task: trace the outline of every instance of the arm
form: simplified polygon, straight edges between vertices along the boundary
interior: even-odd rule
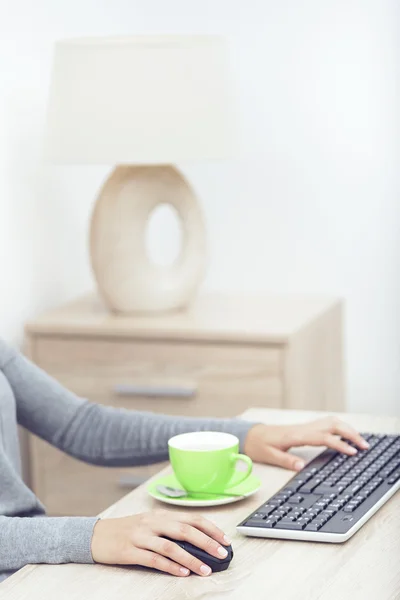
[[[129,466],[154,463],[164,460],[168,457],[167,443],[169,438],[176,434],[197,430],[215,430],[233,433],[239,438],[242,450],[248,432],[253,424],[234,419],[199,419],[160,415],[112,408],[92,403],[71,393],[40,369],[4,344],[0,342],[0,366],[13,390],[17,405],[17,414],[18,422],[27,429],[67,453],[79,459],[93,464],[109,466]]]
[[[79,563],[92,563],[91,544],[94,527],[98,518],[74,517],[50,518],[46,517],[10,517],[0,516],[0,572],[14,571],[28,564],[36,564],[40,563],[57,564],[72,562]]]

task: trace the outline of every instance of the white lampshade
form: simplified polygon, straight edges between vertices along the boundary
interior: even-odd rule
[[[89,38],[61,41],[56,44],[49,103],[46,139],[46,157],[55,163],[164,164],[188,160],[224,158],[232,153],[232,137],[231,124],[232,102],[229,81],[226,47],[223,38],[212,36],[135,36],[117,38]]]

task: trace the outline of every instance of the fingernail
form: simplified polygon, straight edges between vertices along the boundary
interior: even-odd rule
[[[224,558],[226,557],[228,553],[226,549],[222,547],[219,547],[217,551],[220,556]]]
[[[226,545],[230,545],[231,544],[231,540],[225,535],[224,535],[223,539]]]
[[[203,575],[207,576],[211,574],[211,568],[209,566],[203,565],[200,567],[200,571]]]
[[[186,576],[189,575],[189,570],[185,568],[181,567],[180,570],[181,573]]]
[[[361,447],[365,449],[369,449],[370,446],[368,442],[364,440],[360,443]]]
[[[299,460],[294,463],[294,468],[297,472],[298,471],[304,468],[305,464],[304,461]]]
[[[357,453],[357,449],[353,447],[350,447],[350,453],[354,455]]]

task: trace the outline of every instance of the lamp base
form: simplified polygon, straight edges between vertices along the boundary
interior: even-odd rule
[[[158,166],[117,166],[105,183],[99,195],[92,216],[90,230],[90,251],[92,267],[101,297],[111,311],[121,313],[151,313],[182,309],[188,306],[195,296],[204,277],[206,265],[206,236],[203,216],[193,191],[178,170],[170,165]],[[172,265],[164,267],[154,264],[148,256],[146,248],[146,228],[151,213],[160,204],[169,204],[176,209],[182,225],[182,246],[178,258]]]

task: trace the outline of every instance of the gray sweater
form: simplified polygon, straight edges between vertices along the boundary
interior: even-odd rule
[[[239,420],[227,419],[198,419],[174,417],[116,409],[95,404],[78,397],[64,388],[48,375],[0,340],[0,581],[28,563],[92,563],[91,540],[97,517],[46,517],[45,508],[22,480],[17,423],[61,450],[85,462],[108,467],[143,465],[165,460],[168,456],[167,441],[172,435],[194,430],[216,430],[230,432],[238,436],[242,446],[251,424]]]

